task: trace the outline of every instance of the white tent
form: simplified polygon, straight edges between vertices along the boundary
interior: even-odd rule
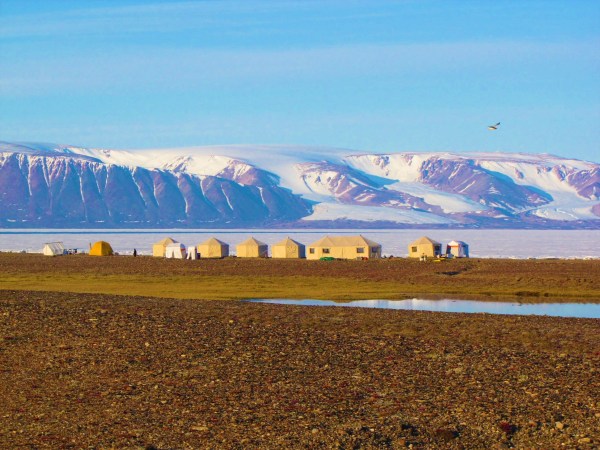
[[[55,256],[64,255],[65,251],[65,250],[64,246],[62,242],[51,242],[49,243],[45,243],[43,249],[43,254],[47,256]]]
[[[196,246],[188,246],[187,253],[187,259],[191,260],[195,260],[200,259],[200,256],[197,250]]]
[[[446,253],[446,257],[459,257],[457,258],[465,257],[469,258],[469,245],[462,241],[457,241],[453,240],[447,244]]]
[[[165,253],[165,258],[185,259],[187,254],[185,245],[180,243],[173,243],[166,246]]]

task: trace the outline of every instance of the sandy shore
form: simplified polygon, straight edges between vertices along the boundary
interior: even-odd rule
[[[538,448],[597,448],[600,428],[600,320],[590,319],[478,315],[339,308],[316,308],[223,301],[193,301],[120,296],[0,291],[0,447],[5,448],[334,448]]]

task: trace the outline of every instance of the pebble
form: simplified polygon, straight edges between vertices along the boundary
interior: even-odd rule
[[[0,370],[0,387],[10,382],[11,390],[4,390],[0,427],[0,448],[60,448],[73,439],[83,448],[134,448],[152,443],[160,448],[388,448],[561,448],[593,447],[600,409],[593,384],[589,380],[590,355],[598,347],[597,320],[539,317],[512,318],[500,316],[344,309],[331,310],[219,301],[210,302],[126,297],[1,291],[0,308],[11,311],[10,319],[0,321],[0,336],[17,336],[14,340],[2,341],[2,363],[11,370]],[[100,307],[110,310],[110,319],[94,328],[84,320]],[[552,335],[562,344],[559,350],[547,346],[545,337]],[[561,369],[554,369],[563,347],[569,349]],[[236,326],[223,326],[234,316]],[[38,309],[40,298],[47,302],[43,310]],[[526,330],[527,341],[519,341]]]

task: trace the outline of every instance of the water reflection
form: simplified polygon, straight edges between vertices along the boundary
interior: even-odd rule
[[[600,318],[600,304],[584,303],[545,303],[527,304],[519,303],[447,299],[431,300],[414,298],[406,300],[360,300],[345,302],[338,302],[330,300],[300,299],[253,299],[248,301],[264,303],[312,306],[327,306],[373,308],[404,310],[412,310],[446,312],[473,313],[505,314],[514,315],[541,315],[561,317],[596,318]]]

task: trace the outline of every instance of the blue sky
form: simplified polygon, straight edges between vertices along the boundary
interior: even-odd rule
[[[97,147],[122,148],[170,147],[215,144],[297,144],[343,147],[368,151],[505,151],[544,152],[594,161],[600,161],[600,1],[457,1],[400,0],[338,1],[142,1],[0,0],[0,140],[37,141]],[[503,122],[498,132],[487,131],[488,123]]]

